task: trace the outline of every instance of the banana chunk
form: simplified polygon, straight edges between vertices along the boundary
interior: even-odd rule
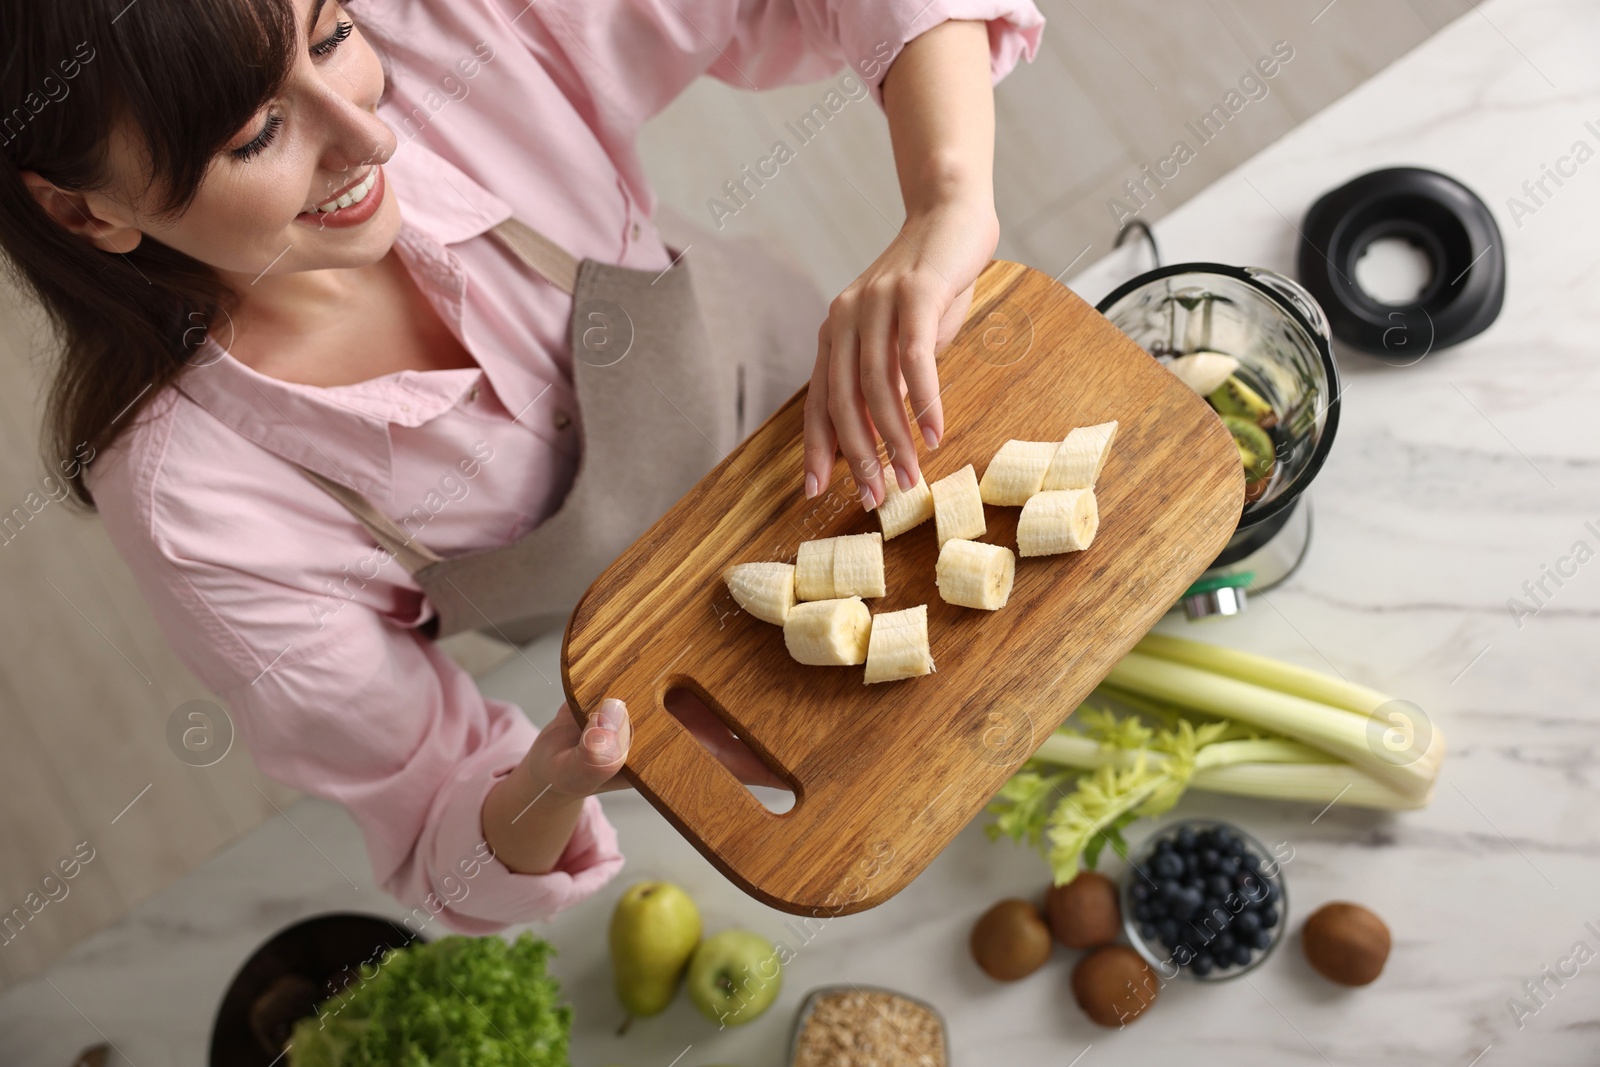
[[[788,613],[783,629],[786,647],[794,660],[805,665],[850,665],[863,663],[867,657],[872,621],[869,610],[859,596],[821,600],[796,604]]]
[[[883,539],[888,540],[915,527],[935,515],[931,489],[921,476],[911,490],[901,491],[894,476],[888,476],[886,480],[886,490],[885,499],[876,510],[882,529]]]
[[[935,670],[928,639],[926,604],[902,610],[877,614],[872,619],[865,669],[865,683],[873,683],[903,679],[923,675]]]
[[[886,593],[883,548],[883,536],[879,531],[854,535],[844,535],[833,538],[832,597],[881,597]]]
[[[1046,471],[1059,447],[1059,442],[1036,442],[1009,440],[1003,444],[987,467],[980,482],[980,492],[983,503],[999,506],[1021,506],[1032,495],[1040,491]]]
[[[1013,585],[1015,570],[1015,555],[1005,546],[953,538],[942,546],[936,566],[936,582],[941,598],[954,605],[995,611],[1005,605]]]
[[[826,600],[852,596],[883,596],[886,592],[881,532],[838,536],[802,542],[798,548],[795,569],[795,596],[800,601]]]
[[[952,539],[968,539],[980,536],[986,531],[986,521],[983,509],[983,498],[973,465],[969,464],[954,473],[933,483],[931,489],[934,508],[938,543],[942,546]]]
[[[1166,364],[1166,368],[1197,393],[1204,397],[1218,389],[1238,369],[1239,361],[1234,357],[1217,352],[1203,350],[1177,357]]]
[[[834,598],[833,571],[836,538],[824,538],[802,542],[798,547],[795,577],[795,594],[799,601],[818,601]]]
[[[1024,557],[1054,554],[1085,549],[1089,547],[1098,529],[1099,518],[1096,500],[1092,488],[1040,492],[1024,505],[1017,529],[1019,554]]]
[[[788,612],[796,605],[795,586],[795,565],[779,562],[753,562],[730,566],[724,572],[723,577],[731,595],[740,607],[758,619],[781,626],[785,622]]]
[[[1093,488],[1103,466],[1118,427],[1117,420],[1096,425],[1073,429],[1060,444],[1050,462],[1041,485],[1043,491]]]

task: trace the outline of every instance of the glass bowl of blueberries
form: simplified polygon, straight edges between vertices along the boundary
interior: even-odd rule
[[[1286,926],[1287,901],[1281,868],[1270,851],[1250,835],[1230,824],[1208,819],[1191,819],[1169,824],[1140,843],[1129,855],[1129,871],[1122,889],[1122,911],[1126,935],[1137,952],[1164,978],[1179,974],[1198,981],[1222,981],[1243,975],[1264,961],[1282,938]]]

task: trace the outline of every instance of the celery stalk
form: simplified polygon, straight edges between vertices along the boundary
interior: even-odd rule
[[[1274,690],[1182,663],[1135,652],[1124,657],[1104,679],[1104,685],[1202,712],[1252,724],[1267,731],[1309,744],[1345,761],[1406,796],[1419,798],[1429,793],[1443,750],[1443,735],[1434,731],[1427,751],[1410,764],[1396,764],[1383,759],[1370,741],[1369,727],[1373,720],[1364,715]]]
[[[1188,665],[1322,704],[1369,716],[1392,698],[1376,690],[1291,664],[1222,646],[1211,645],[1169,635],[1149,633],[1135,647],[1136,652]]]

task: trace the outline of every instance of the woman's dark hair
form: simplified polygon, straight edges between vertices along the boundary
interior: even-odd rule
[[[62,342],[59,362],[48,390],[43,446],[81,504],[94,507],[78,458],[105,450],[173,379],[234,295],[212,268],[147,237],[127,255],[104,252],[63,229],[42,210],[19,176],[30,169],[63,189],[87,191],[105,184],[109,133],[121,122],[148,156],[150,204],[170,218],[188,209],[214,157],[281,88],[291,70],[299,39],[291,0],[0,0],[0,158],[0,242],[12,272],[44,306]]]

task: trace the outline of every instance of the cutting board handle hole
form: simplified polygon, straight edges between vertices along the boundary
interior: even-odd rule
[[[743,782],[753,797],[775,815],[786,813],[795,806],[796,793],[788,784],[789,776],[770,759],[748,744],[738,734],[726,715],[709,695],[688,684],[675,683],[663,695],[663,706],[709,754]],[[773,784],[750,784],[746,779],[756,777],[763,769]]]

